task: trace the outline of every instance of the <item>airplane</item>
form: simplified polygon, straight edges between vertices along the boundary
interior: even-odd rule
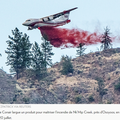
[[[70,10],[71,11],[77,9],[77,7],[70,9],[56,14],[45,17],[38,19],[29,19],[25,21],[22,25],[29,27],[28,28],[28,30],[32,30],[37,28],[40,29],[42,27],[56,27],[64,25],[70,22],[69,17]]]

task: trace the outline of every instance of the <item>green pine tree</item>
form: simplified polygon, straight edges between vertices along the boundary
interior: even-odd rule
[[[77,55],[80,56],[84,55],[85,53],[83,52],[87,49],[82,46],[86,45],[84,43],[80,43],[78,47],[77,46],[78,50],[75,51],[77,51]]]
[[[73,66],[71,62],[71,57],[70,57],[66,55],[67,56],[62,56],[62,60],[61,58],[62,62],[62,68],[61,73],[64,75],[68,75],[69,73],[73,73],[74,69],[73,70]]]
[[[29,36],[26,35],[28,34],[24,34],[21,38],[20,46],[21,48],[21,54],[22,62],[21,66],[22,64],[22,69],[24,69],[29,68],[29,67],[31,64],[31,58],[32,56],[31,51],[31,47],[32,45],[29,40]]]
[[[54,54],[52,51],[52,46],[49,41],[45,40],[47,39],[42,38],[43,42],[41,45],[43,56],[43,58],[45,63],[44,64],[47,71],[47,66],[52,66],[52,59],[51,58]]]
[[[9,36],[9,39],[11,39],[6,41],[8,45],[8,47],[6,51],[4,52],[8,54],[7,59],[7,60],[6,64],[11,66],[10,71],[11,72],[12,72],[16,73],[17,77],[18,80],[18,77],[19,73],[25,69],[30,66],[31,55],[30,51],[31,47],[31,45],[29,41],[29,37],[25,34],[23,36],[23,33],[18,30],[20,29],[16,28],[14,29],[16,30],[12,30],[12,33],[13,37]]]
[[[45,74],[46,71],[45,70],[44,62],[42,50],[41,52],[40,47],[36,41],[32,48],[32,56],[33,54],[32,59],[32,64],[31,65],[34,71],[34,74],[37,79],[41,79]]]

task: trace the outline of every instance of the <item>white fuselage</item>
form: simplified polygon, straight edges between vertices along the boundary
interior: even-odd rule
[[[70,10],[71,11],[77,9],[77,7],[70,9],[66,11],[65,11],[52,15],[42,18],[38,19],[30,19],[26,20],[23,24],[24,26],[28,26],[28,30],[31,30],[36,28],[45,27],[54,27],[61,26],[65,24],[70,22],[69,17]]]
[[[55,16],[51,16],[39,19],[30,19],[26,20],[23,24],[24,26],[28,26],[29,31],[30,30],[40,27],[54,27],[61,26],[71,21],[69,19],[68,21],[69,13],[65,13],[67,14],[64,14],[59,17],[54,18],[56,17]]]

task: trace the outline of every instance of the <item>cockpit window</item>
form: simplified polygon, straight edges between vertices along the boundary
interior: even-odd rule
[[[30,21],[31,20],[26,20],[26,22]]]
[[[44,21],[46,20],[42,19],[43,22],[46,22]]]
[[[64,15],[64,13],[61,13],[53,15],[53,19],[57,18],[63,15]]]

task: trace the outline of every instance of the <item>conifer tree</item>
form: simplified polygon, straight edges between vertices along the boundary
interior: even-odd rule
[[[52,66],[52,59],[51,58],[54,54],[52,51],[52,46],[49,41],[48,41],[42,37],[43,43],[41,45],[43,56],[43,58],[45,63],[44,63],[46,70],[47,68],[47,66]]]
[[[44,76],[46,71],[45,70],[44,62],[42,50],[41,52],[40,47],[36,41],[32,48],[32,62],[31,66],[33,67],[35,77],[39,79],[43,77]]]
[[[71,62],[71,57],[70,57],[66,55],[67,56],[62,56],[62,68],[61,73],[64,75],[66,75],[70,73],[73,73],[74,69],[73,70],[73,66]]]
[[[77,51],[77,55],[80,56],[84,55],[85,53],[83,52],[87,49],[82,46],[86,45],[84,43],[80,43],[78,47],[77,46],[78,50],[75,51]]]
[[[13,37],[9,36],[8,36],[10,40],[8,40],[6,41],[8,45],[8,47],[6,51],[4,52],[8,54],[7,59],[7,60],[6,64],[11,66],[10,70],[11,72],[15,72],[17,74],[17,78],[18,80],[18,76],[20,72],[28,67],[29,67],[30,63],[31,55],[30,51],[31,47],[30,41],[29,40],[29,36],[28,38],[27,34],[22,35],[24,34],[18,30],[20,29],[16,28],[14,29],[16,30],[12,30],[12,33]]]
[[[26,32],[21,38],[20,46],[21,48],[21,54],[22,62],[21,66],[22,64],[22,69],[24,69],[29,68],[29,67],[31,64],[31,59],[32,55],[31,52],[31,47],[32,45],[29,40],[29,36],[27,36]]]
[[[103,33],[101,44],[102,42],[101,49],[105,50],[111,48],[112,48],[112,44],[111,43],[112,41],[109,35],[111,33],[109,31],[111,30],[107,28],[109,27],[106,27],[104,34]]]

